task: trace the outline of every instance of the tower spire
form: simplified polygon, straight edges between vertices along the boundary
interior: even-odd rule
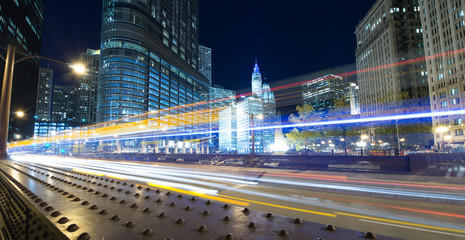
[[[257,58],[255,58],[254,75],[255,74],[257,74],[255,73],[260,74],[258,64]]]

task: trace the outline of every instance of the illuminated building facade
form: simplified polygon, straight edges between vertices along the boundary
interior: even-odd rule
[[[224,109],[219,112],[219,150],[222,152],[235,152],[243,154],[271,152],[271,147],[275,141],[275,130],[251,129],[274,124],[279,123],[276,113],[276,103],[273,91],[272,93],[268,84],[262,84],[261,75],[258,65],[256,63],[252,75],[252,96],[248,97],[242,97],[238,103]],[[254,138],[254,144],[251,143]]]
[[[214,85],[216,86],[210,88],[210,128],[214,133],[210,133],[210,146],[214,151],[219,149],[219,133],[215,133],[219,128],[221,118],[219,115],[220,111],[226,108],[229,108],[235,104],[236,100],[235,95],[236,97],[236,91],[232,90],[225,89],[218,85]]]
[[[201,45],[199,45],[199,49],[198,66],[200,73],[206,77],[209,81],[211,87],[212,83],[212,49]]]
[[[464,109],[465,99],[464,100],[465,86],[465,54],[463,50],[465,47],[465,3],[461,0],[425,0],[420,2],[421,23],[423,27],[423,31],[427,70],[428,74],[429,92],[432,112],[445,111]],[[444,127],[450,129],[443,133],[435,133],[435,145],[440,145],[444,137],[451,138],[447,141],[451,147],[459,147],[463,148],[465,140],[463,123],[464,115],[456,115],[452,116],[446,115],[433,118],[433,129]]]
[[[102,122],[118,120],[152,111],[208,100],[209,80],[198,72],[198,25],[198,0],[184,0],[180,1],[162,0],[150,0],[146,1],[130,0],[103,0],[103,16],[101,38],[101,62],[98,88],[97,121]],[[185,108],[163,111],[168,115],[176,115],[188,112],[201,110],[201,106],[196,105]],[[154,120],[152,124],[171,125],[167,122],[156,121],[156,118],[164,118],[159,115],[149,117]]]
[[[81,54],[81,60],[82,64],[86,67],[87,71],[82,76],[79,80],[79,85],[76,90],[77,94],[77,105],[75,121],[81,124],[88,124],[96,122],[97,111],[97,97],[98,79],[98,75],[100,55],[100,50],[87,49],[85,53]]]
[[[232,106],[226,108],[222,110],[218,113],[218,126],[219,132],[218,136],[219,140],[219,151],[225,153],[232,153],[237,151],[237,147],[236,116],[236,109]]]
[[[36,108],[36,112],[35,121],[50,121],[51,119],[53,88],[53,70],[49,68],[39,68],[39,73],[37,93]]]
[[[350,83],[349,86],[349,93],[350,109],[351,115],[358,115],[360,114],[359,97],[359,88],[357,84],[355,83]]]
[[[403,0],[378,0],[358,25],[355,32],[357,40],[356,58],[357,74],[359,89],[361,117],[385,115],[397,113],[428,112],[430,107],[426,65],[424,59],[405,64],[401,63],[413,59],[419,59],[425,56],[424,52],[422,30],[421,26],[419,1]]]
[[[264,134],[263,130],[253,130],[251,129],[263,126],[263,118],[264,120],[263,111],[263,100],[253,97],[249,97],[240,102],[236,106],[236,116],[237,152],[243,154],[247,154],[252,153],[252,135],[255,143],[253,147],[255,153],[263,153],[265,149],[264,142]]]
[[[258,61],[256,61],[253,73],[252,74],[252,92],[257,98],[261,98],[262,92],[262,79],[257,62]]]
[[[307,103],[313,107],[315,111],[325,115],[329,110],[335,108],[335,99],[344,99],[347,94],[348,83],[341,77],[336,75],[330,74],[322,76],[302,84],[302,95],[303,103]]]
[[[72,86],[66,86],[54,85],[53,90],[52,118],[52,122],[75,122],[76,116],[76,112],[77,94],[76,87]]]
[[[44,12],[45,0],[18,0],[14,1],[0,1],[0,46],[5,48],[9,44],[16,46],[16,50],[31,55],[40,55],[41,50],[42,30],[44,18]],[[25,137],[32,136],[33,130],[33,124],[36,106],[35,104],[37,91],[37,82],[39,70],[39,59],[31,59],[18,64],[14,68],[12,95],[11,111],[29,110],[21,120],[21,122],[17,121],[10,121],[9,139],[12,139],[13,134],[20,133]],[[4,74],[5,61],[0,60],[0,77]]]

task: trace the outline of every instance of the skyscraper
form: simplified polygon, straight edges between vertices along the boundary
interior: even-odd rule
[[[257,62],[258,61],[256,61],[252,75],[252,95],[253,93],[256,97],[260,98],[262,94],[262,79]]]
[[[314,79],[303,84],[302,85],[302,93],[303,103],[308,103],[313,107],[315,111],[320,113],[324,115],[328,113],[329,111],[335,107],[335,100],[343,100],[347,94],[348,84],[342,77],[332,74],[327,74],[323,76],[313,75],[318,78],[310,78]]]
[[[210,87],[212,84],[212,49],[201,45],[199,45],[199,56],[198,58],[199,70],[210,82]]]
[[[199,5],[198,0],[150,0],[144,1],[110,0],[104,0],[101,41],[101,59],[98,89],[97,116],[97,122],[112,121],[148,112],[201,101],[208,99],[209,80],[198,72],[198,39],[199,32],[198,27]],[[173,116],[185,112],[196,111],[205,106],[194,105],[187,108],[167,110],[163,112]],[[164,116],[149,116],[157,124],[156,119]]]
[[[53,90],[52,118],[52,121],[57,123],[70,122],[76,122],[76,114],[77,96],[76,87],[72,86],[66,86],[54,85]]]
[[[14,1],[0,1],[0,47],[5,47],[9,44],[15,45],[18,51],[31,55],[40,55],[41,49],[42,28],[44,19],[44,10],[45,0],[18,0]],[[39,70],[39,63],[38,59],[31,59],[15,65],[14,69],[12,94],[11,111],[16,111],[21,110],[26,111],[26,115],[20,120],[23,122],[14,121],[10,121],[10,127],[9,136],[10,140],[15,132],[20,132],[24,137],[32,136],[36,97],[37,91],[37,82]],[[4,76],[5,61],[0,61],[0,76]]]
[[[214,85],[216,86],[210,88],[210,128],[214,132],[219,129],[219,125],[221,120],[219,114],[220,111],[226,108],[228,108],[235,104],[236,100],[235,95],[236,97],[236,91],[232,90],[225,89],[218,85]],[[210,144],[211,148],[217,150],[219,147],[219,133],[210,133]]]
[[[276,124],[278,121],[276,114],[276,101],[270,87],[267,83],[263,84],[261,74],[257,63],[256,62],[252,75],[252,96],[246,98],[245,96],[240,99],[238,103],[223,109],[219,113],[219,145],[220,151],[228,152],[235,151],[242,154],[255,153],[263,153],[271,150],[270,147],[274,143],[275,137],[274,130],[270,129],[261,130],[255,130],[255,128]]]
[[[39,74],[37,92],[36,109],[36,113],[35,117],[36,121],[50,121],[51,119],[52,104],[53,88],[53,70],[49,68],[39,68]]]
[[[356,28],[355,32],[357,39],[356,60],[359,89],[360,108],[362,117],[400,113],[406,109],[410,112],[422,112],[429,111],[429,96],[426,72],[426,64],[424,60],[418,60],[407,64],[403,62],[424,57],[423,40],[419,9],[419,1],[401,0],[377,0],[373,6]]]
[[[97,97],[98,75],[100,54],[100,50],[87,49],[85,53],[81,54],[81,62],[86,66],[87,72],[83,74],[79,82],[79,87],[76,89],[77,93],[77,97],[76,122],[83,124],[88,124],[96,122],[97,108]]]
[[[428,81],[432,112],[446,111],[464,109],[465,99],[464,100],[465,84],[465,54],[463,50],[465,47],[465,15],[464,17],[465,5],[463,0],[423,0],[418,8],[418,12],[421,13],[421,19],[424,41],[427,70],[426,70]],[[439,129],[439,127],[446,127],[447,131],[443,132],[437,132],[434,137],[436,145],[441,145],[445,136],[451,136],[450,144],[453,148],[458,147],[463,148],[465,140],[463,123],[464,115],[444,116],[433,117],[433,125],[434,129]]]

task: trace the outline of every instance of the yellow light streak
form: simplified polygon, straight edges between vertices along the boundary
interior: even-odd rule
[[[236,205],[244,206],[248,206],[250,204],[247,202],[232,200],[227,198],[217,197],[210,195],[208,195],[204,193],[186,190],[181,189],[168,186],[161,185],[153,183],[147,183],[148,185],[153,187],[160,188],[176,192],[185,194],[199,197],[216,201],[224,202]],[[140,185],[140,186],[145,187],[147,186]]]
[[[218,196],[222,196],[221,197],[234,199],[248,202],[253,203],[269,206],[274,207],[291,210],[308,213],[326,216],[331,217],[337,217],[335,216],[337,215],[328,213],[313,211],[304,209],[289,207],[281,205],[274,204],[256,201],[245,199],[229,196],[219,194]]]
[[[353,217],[378,221],[403,225],[418,227],[430,229],[446,231],[460,233],[465,234],[465,231],[456,229],[452,229],[448,228],[433,226],[421,224],[407,222],[394,220],[386,219],[382,218],[372,217],[362,215],[352,214],[341,212],[335,212],[335,214]]]
[[[112,175],[104,175],[107,177],[120,180],[125,180],[125,178],[119,177]]]
[[[100,176],[105,176],[105,175],[100,173],[87,171],[79,169],[73,169],[73,171],[79,172],[81,173],[93,175]]]

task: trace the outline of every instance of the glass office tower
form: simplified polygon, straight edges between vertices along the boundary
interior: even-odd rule
[[[44,19],[45,0],[16,0],[14,1],[0,1],[0,47],[6,48],[9,43],[15,46],[17,51],[30,55],[40,55],[42,38],[42,30]],[[37,81],[39,74],[39,59],[30,59],[14,65],[14,71],[12,92],[11,107],[11,111],[25,111],[25,115],[21,120],[17,119],[10,120],[9,127],[9,139],[12,139],[15,134],[20,134],[24,137],[30,137],[33,133],[33,125],[36,107]],[[5,65],[5,61],[0,60],[0,75],[3,79]],[[16,60],[24,56],[17,54]],[[0,83],[0,91],[2,87]]]
[[[208,99],[209,80],[197,71],[198,61],[198,24],[198,0],[103,0],[103,16],[101,38],[101,55],[100,72],[98,88],[97,121],[102,122],[118,120],[123,123],[128,117],[159,110],[168,109],[151,116],[145,115],[139,118],[159,118],[163,119],[164,115],[181,115],[187,112],[198,111],[204,106],[192,106],[184,108],[171,108],[173,107],[201,101]],[[162,120],[152,122],[169,127],[172,122],[160,123]],[[194,115],[192,122],[200,121]],[[132,117],[129,121],[139,120]]]

